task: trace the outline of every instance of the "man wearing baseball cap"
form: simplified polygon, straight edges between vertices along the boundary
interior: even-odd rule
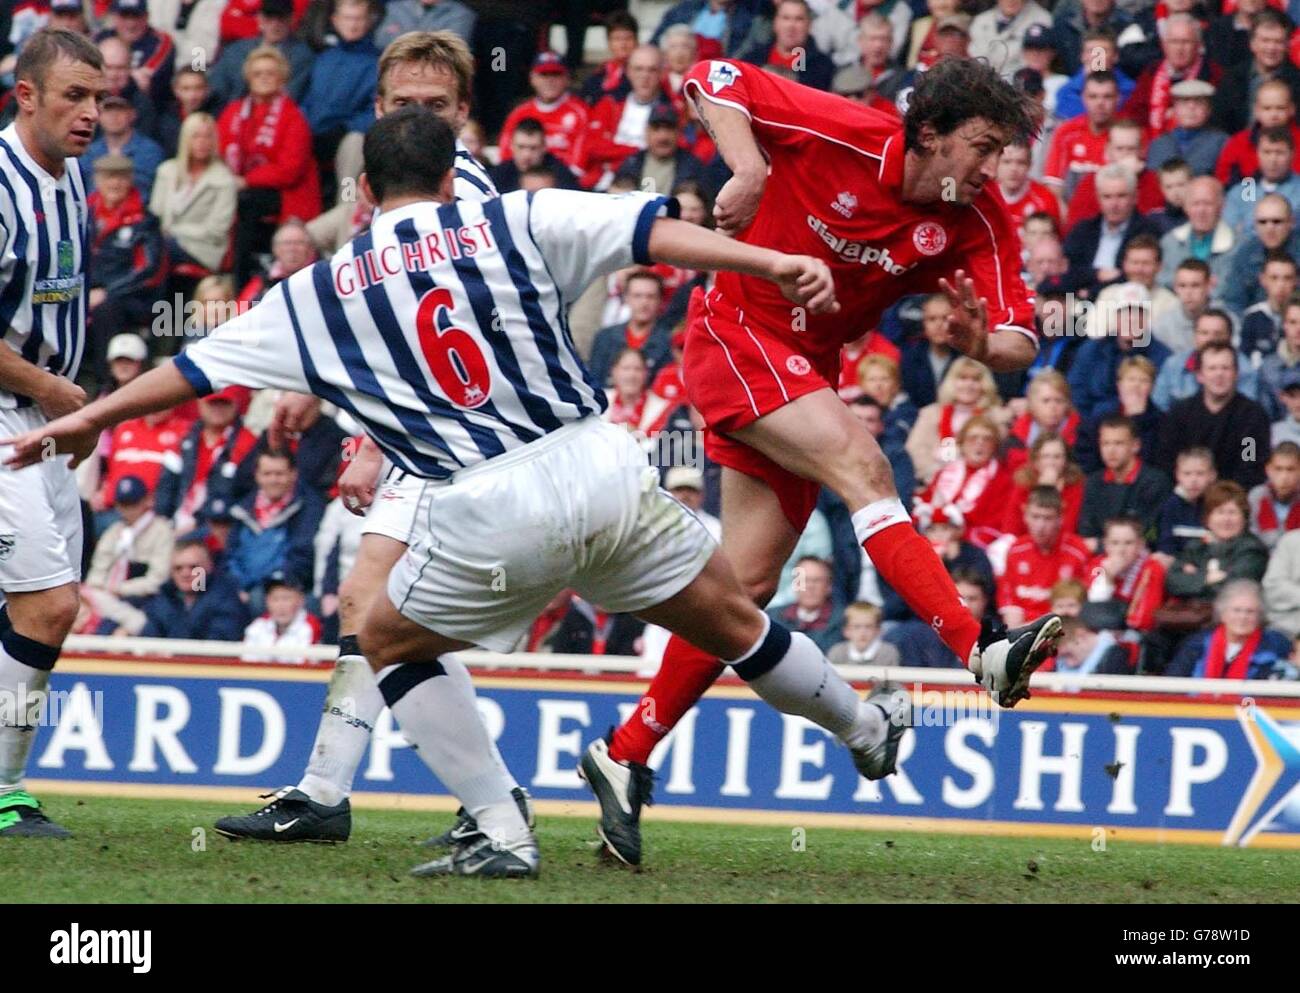
[[[235,495],[237,473],[240,463],[256,447],[257,439],[242,423],[242,416],[247,412],[252,391],[240,386],[229,386],[198,401],[199,419],[189,428],[180,444],[178,452],[165,454],[156,497],[156,508],[161,515],[173,519],[178,533],[187,533],[198,525],[201,509],[213,499],[223,498],[229,503]]]
[[[1009,78],[1024,65],[1021,46],[1026,32],[1036,23],[1051,27],[1052,15],[1034,0],[998,0],[996,6],[975,16],[971,22],[969,55],[973,58],[988,60],[1005,78]]]
[[[144,482],[135,475],[126,475],[117,481],[114,496],[118,519],[106,529],[96,545],[90,568],[81,587],[82,599],[101,620],[101,627],[92,633],[112,634],[121,625],[131,634],[139,634],[146,618],[138,609],[163,586],[169,576],[174,537],[171,523],[154,511],[152,498]]]
[[[1055,113],[1057,92],[1068,80],[1067,76],[1055,70],[1060,42],[1053,28],[1035,23],[1026,31],[1022,44],[1022,58],[1024,66],[1019,72],[1030,70],[1036,71],[1039,75],[1044,94],[1044,104],[1049,112]],[[1064,64],[1073,65],[1073,60],[1067,60]],[[1020,89],[1030,92],[1023,84]]]
[[[716,194],[699,159],[680,146],[680,117],[673,104],[662,100],[652,108],[647,126],[645,148],[626,159],[616,172],[616,178],[631,178],[638,189],[668,194],[679,183],[689,181],[699,182],[707,187],[710,194]]]
[[[295,9],[292,0],[261,0],[256,19],[257,34],[222,45],[217,60],[208,70],[208,83],[219,108],[246,95],[248,86],[242,71],[246,58],[256,47],[269,46],[276,48],[289,62],[290,78],[285,88],[288,95],[300,105],[309,83],[314,54],[308,45],[292,35]]]
[[[277,570],[266,579],[265,613],[251,622],[245,630],[243,641],[245,645],[264,649],[315,644],[321,637],[321,620],[305,609],[305,594],[301,583],[295,575]],[[246,654],[246,661],[271,661],[292,664],[306,660],[286,655],[259,657]]]
[[[503,163],[512,159],[511,140],[515,130],[523,120],[531,118],[540,123],[544,131],[546,151],[571,168],[578,160],[579,147],[588,125],[588,106],[569,90],[571,80],[568,68],[559,55],[549,50],[537,54],[528,79],[534,96],[520,104],[508,115],[500,133],[499,144]]]
[[[137,86],[150,97],[156,110],[160,110],[170,98],[170,88],[176,53],[174,41],[168,33],[152,28],[148,21],[148,0],[112,0],[108,27],[96,34],[94,40],[98,43],[111,36],[117,36],[131,51],[131,74]]]
[[[89,167],[86,172],[91,173],[100,158],[110,155],[128,158],[133,166],[132,174],[133,184],[140,192],[142,199],[147,203],[151,194],[153,181],[159,167],[165,159],[165,153],[157,142],[137,128],[137,115],[134,103],[126,95],[109,93],[101,103],[100,131],[98,137],[92,142],[83,158],[83,164]]]

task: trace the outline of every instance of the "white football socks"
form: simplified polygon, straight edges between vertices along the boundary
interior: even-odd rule
[[[36,735],[36,728],[41,716],[51,669],[59,650],[16,635],[10,627],[5,633],[0,646],[0,795],[21,788],[24,769]],[[14,657],[11,650],[29,654],[44,667],[34,667]]]

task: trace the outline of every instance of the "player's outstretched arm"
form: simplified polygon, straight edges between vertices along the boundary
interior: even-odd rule
[[[651,230],[648,245],[649,256],[656,262],[664,262],[684,268],[711,270],[728,270],[768,279],[778,284],[786,298],[814,313],[837,312],[840,305],[835,301],[833,275],[824,262],[809,256],[788,255],[769,249],[737,241],[687,222],[668,218],[657,218]]]
[[[125,420],[168,409],[197,396],[194,389],[171,361],[146,373],[107,396],[30,432],[13,437],[0,439],[0,445],[12,446],[12,451],[3,463],[8,469],[19,469],[67,453],[74,454],[73,466],[93,450],[100,432]]]

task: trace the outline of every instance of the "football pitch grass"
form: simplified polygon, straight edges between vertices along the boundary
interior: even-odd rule
[[[639,873],[602,859],[594,846],[594,823],[587,817],[541,817],[538,830],[544,860],[538,880],[415,879],[406,871],[432,855],[418,843],[449,825],[451,814],[354,809],[352,840],[337,846],[230,842],[211,829],[215,818],[252,809],[255,804],[133,799],[47,795],[49,815],[76,832],[73,840],[60,842],[14,839],[0,840],[0,868],[24,885],[7,889],[6,902],[75,903],[363,903],[876,902],[1287,902],[1300,900],[1300,852],[1111,842],[1097,852],[1089,840],[868,831],[807,827],[800,844],[797,813],[787,826],[693,824],[653,821],[645,824],[647,863]]]

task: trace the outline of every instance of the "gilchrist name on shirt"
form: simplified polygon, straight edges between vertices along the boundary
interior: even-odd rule
[[[439,231],[431,231],[421,239],[369,249],[341,264],[334,272],[334,287],[339,296],[346,297],[380,283],[385,279],[410,272],[427,270],[437,263],[476,256],[480,251],[496,250],[489,222],[485,219],[474,224],[457,227],[444,227]]]

